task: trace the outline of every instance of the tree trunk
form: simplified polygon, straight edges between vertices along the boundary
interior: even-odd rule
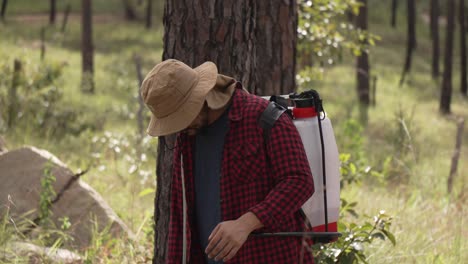
[[[255,50],[253,55],[254,61],[252,62],[253,70],[250,74],[254,74],[253,78],[250,82],[246,84],[250,91],[258,95],[263,95],[286,94],[295,90],[296,45],[297,41],[297,24],[298,22],[296,1],[292,0],[280,1],[273,1],[263,0],[261,1],[254,1],[256,5],[256,12],[254,36],[254,40]],[[242,16],[238,12],[237,17]]]
[[[452,156],[451,165],[447,186],[449,195],[450,194],[452,193],[454,179],[457,172],[460,155],[461,154],[462,144],[463,135],[464,123],[465,122],[464,118],[460,118],[457,120],[455,120],[457,124],[457,130],[455,147],[453,155]]]
[[[152,2],[154,1],[150,0],[147,0],[146,15],[146,28],[148,29],[152,27]]]
[[[219,73],[231,76],[242,82],[248,90],[257,94],[282,94],[291,92],[295,90],[295,64],[297,20],[297,8],[295,0],[280,1],[258,0],[227,0],[223,1],[209,0],[203,1],[189,0],[171,1],[167,0],[165,4],[164,23],[165,28],[163,60],[171,58],[178,59],[193,67],[209,60],[217,64]],[[172,165],[172,146],[174,146],[175,136],[159,137],[157,164],[157,192],[155,200],[155,230],[156,236],[153,263],[164,263],[166,255],[169,218],[169,205]]]
[[[440,71],[439,68],[440,47],[439,42],[439,1],[437,0],[431,0],[430,11],[430,29],[432,41],[432,75],[433,79],[437,79],[439,76]]]
[[[398,5],[398,0],[392,0],[392,11],[391,22],[391,26],[394,28],[396,28],[396,20]]]
[[[452,67],[453,45],[454,39],[455,17],[455,0],[447,0],[447,27],[445,51],[444,64],[443,80],[442,84],[440,104],[440,109],[441,113],[445,114],[449,114],[451,112],[450,107],[451,103],[452,85]]]
[[[61,30],[63,34],[65,32],[68,21],[68,19],[71,9],[71,5],[72,4],[68,3],[65,10],[63,18],[62,26]]]
[[[165,9],[175,13],[171,16],[166,16],[164,21],[166,26],[164,58],[169,58],[173,56],[184,61],[189,65],[196,66],[207,60],[213,61],[218,67],[219,72],[229,75],[242,82],[249,91],[258,94],[268,95],[284,93],[295,89],[295,54],[297,18],[296,14],[296,5],[293,0],[279,2],[246,0],[240,1],[219,1],[211,0],[201,2],[192,6],[193,0],[184,0],[168,4]]]
[[[93,58],[93,51],[92,28],[92,0],[82,0],[82,63],[82,90],[90,92],[94,92],[94,84],[93,75],[94,71]]]
[[[8,128],[12,129],[14,125],[15,125],[18,114],[19,108],[19,102],[17,92],[18,86],[20,85],[22,77],[22,63],[19,59],[15,59],[14,62],[14,66],[12,80],[11,88],[9,90],[9,98],[8,121]]]
[[[174,134],[169,136],[159,137],[158,140],[156,175],[157,175],[156,182],[157,189],[155,199],[155,204],[154,219],[155,223],[154,230],[155,235],[154,250],[153,264],[166,263],[167,247],[167,242],[169,230],[170,201],[171,195],[171,188],[173,165],[173,151],[176,141],[176,135]]]
[[[410,71],[412,62],[412,55],[417,46],[416,37],[416,11],[415,0],[407,0],[407,34],[408,32],[407,39],[407,50],[405,63],[402,75],[400,82],[400,86],[402,85],[405,79],[406,75]]]
[[[125,14],[125,18],[130,21],[133,21],[137,19],[137,16],[133,6],[130,0],[122,0],[123,2],[124,10]]]
[[[6,19],[5,18],[5,15],[8,2],[8,0],[2,0],[2,4],[0,14],[2,20]]]
[[[370,87],[370,68],[368,56],[367,52],[363,51],[361,55],[357,59],[357,92],[360,103],[366,106],[370,104],[370,93],[369,95]],[[361,5],[359,8],[359,13],[356,19],[357,28],[359,28],[365,31],[368,29],[367,12],[367,0],[358,0]]]
[[[139,106],[137,114],[137,123],[139,135],[138,142],[139,144],[143,138],[145,133],[144,128],[144,123],[143,125],[144,120],[144,116],[143,112],[145,108],[145,105],[143,99],[141,95],[141,86],[144,78],[142,74],[141,65],[141,57],[136,55],[135,54],[134,58],[136,69],[137,76],[139,83],[138,98],[138,102]]]
[[[466,35],[465,12],[465,7],[464,0],[460,0],[459,3],[459,14],[460,36],[460,52],[461,60],[460,89],[461,93],[466,96],[467,94],[467,88],[468,84],[467,75],[467,62],[466,39]]]
[[[45,41],[46,27],[42,27],[40,33],[41,42],[40,49],[40,60],[43,61],[45,57],[46,49]]]
[[[55,24],[56,12],[56,0],[50,0],[50,8],[49,19],[49,23],[52,24],[50,25]]]

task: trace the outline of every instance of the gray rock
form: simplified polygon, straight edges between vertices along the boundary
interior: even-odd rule
[[[41,190],[41,179],[44,175],[45,168],[49,167],[52,174],[56,179],[52,187],[58,195],[75,175],[56,157],[49,152],[32,147],[17,149],[0,155],[0,204],[5,204],[10,198],[15,205],[10,207],[10,213],[13,218],[17,218],[29,212],[27,217],[32,220],[37,218],[39,213],[39,205]],[[52,214],[50,218],[57,227],[61,226],[60,218],[68,216],[71,226],[66,232],[74,238],[73,244],[67,245],[67,247],[82,248],[89,246],[92,238],[92,228],[96,219],[99,231],[109,226],[109,232],[115,237],[127,236],[132,239],[133,234],[97,192],[84,182],[78,179],[66,190],[57,202],[53,204],[51,208]],[[0,216],[5,209],[4,205],[0,206]]]

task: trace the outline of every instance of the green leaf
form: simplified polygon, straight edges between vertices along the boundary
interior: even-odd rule
[[[383,234],[379,232],[375,233],[374,232],[371,236],[374,238],[378,238],[382,240],[385,240],[385,238],[384,234]]]
[[[148,188],[143,190],[139,193],[139,197],[143,197],[147,195],[155,193],[156,190],[153,188]]]
[[[359,216],[356,212],[356,211],[352,209],[348,209],[347,212],[349,212],[353,217],[358,218]]]
[[[373,226],[369,223],[368,222],[366,223],[362,226],[361,225],[361,230],[366,231],[368,231],[372,230]]]
[[[382,231],[387,238],[391,241],[394,246],[396,245],[396,240],[393,234],[390,232],[386,230],[382,230]]]

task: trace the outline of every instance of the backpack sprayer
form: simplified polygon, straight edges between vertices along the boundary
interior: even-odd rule
[[[315,189],[314,194],[309,198],[301,208],[312,228],[312,232],[289,232],[267,233],[256,233],[255,236],[303,236],[313,238],[315,242],[326,243],[334,241],[342,234],[337,232],[337,223],[339,215],[340,199],[340,186],[339,157],[338,150],[331,122],[325,113],[322,105],[322,101],[317,91],[313,90],[309,90],[299,94],[293,94],[282,96],[271,96],[270,103],[259,120],[259,124],[264,130],[264,136],[267,141],[269,136],[269,131],[282,113],[286,111],[293,117],[293,122],[299,133],[303,143],[309,164],[312,172]],[[288,99],[293,106],[289,108]]]

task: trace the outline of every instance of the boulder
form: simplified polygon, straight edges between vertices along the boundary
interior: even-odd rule
[[[17,218],[28,213],[28,218],[32,220],[37,219],[39,215],[39,204],[41,192],[41,181],[48,169],[56,179],[52,185],[56,194],[63,193],[60,197],[51,207],[52,214],[50,218],[57,228],[61,226],[60,218],[68,217],[72,226],[66,232],[74,238],[73,248],[85,248],[90,245],[92,237],[92,229],[96,220],[99,232],[108,227],[110,233],[115,237],[126,236],[133,239],[133,234],[97,192],[82,180],[76,178],[70,169],[56,157],[49,152],[32,147],[26,147],[0,154],[0,204],[5,204],[9,199],[14,205],[9,207],[11,216]],[[0,206],[0,216],[5,209],[5,206]],[[67,185],[67,190],[63,191]]]

